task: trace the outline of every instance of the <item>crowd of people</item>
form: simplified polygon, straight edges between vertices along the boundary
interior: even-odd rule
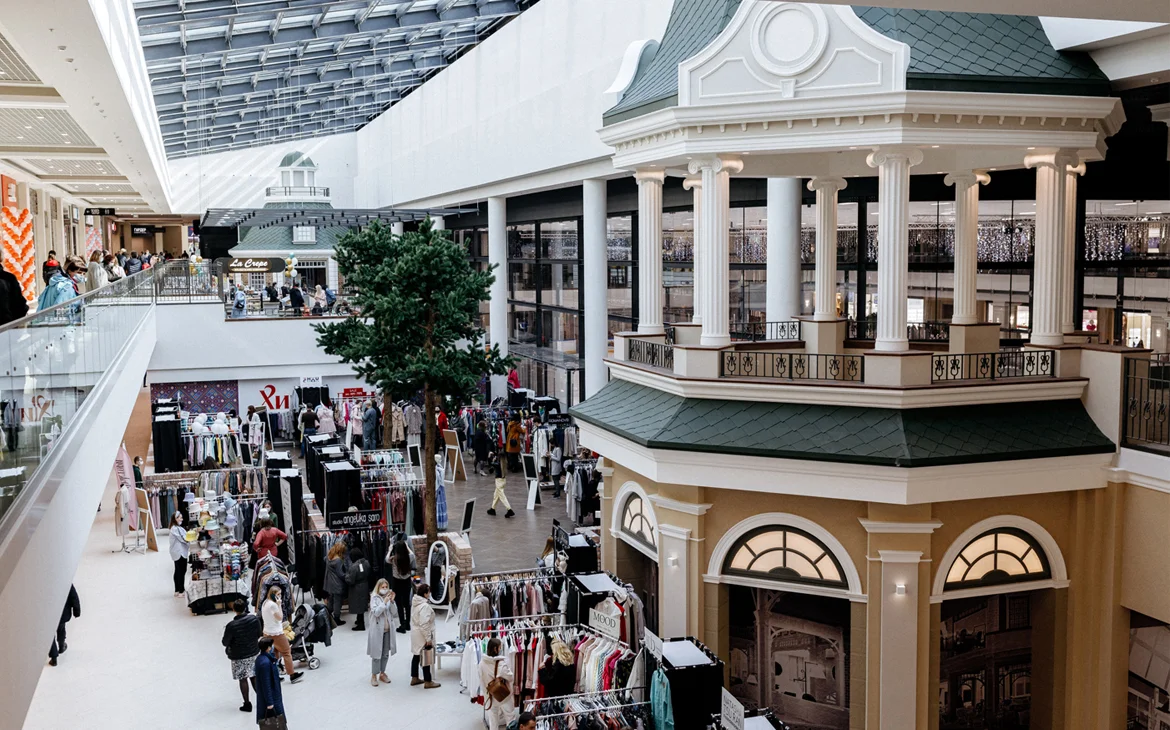
[[[293,281],[278,285],[274,282],[267,283],[262,291],[258,293],[262,310],[264,303],[275,304],[278,312],[290,316],[328,316],[349,314],[352,310],[347,300],[340,298],[331,286],[316,284],[310,292],[309,286]],[[248,290],[233,283],[227,294],[227,301],[230,306],[230,317],[235,318],[243,318],[247,316]]]

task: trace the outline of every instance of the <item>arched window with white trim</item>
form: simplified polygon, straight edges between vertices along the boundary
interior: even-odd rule
[[[1009,527],[1002,527],[982,533],[966,544],[948,569],[944,590],[953,590],[1049,579],[1052,575],[1048,557],[1036,539],[1026,531]]]
[[[811,534],[795,527],[777,525],[756,528],[742,535],[728,552],[723,564],[723,572],[727,574],[838,588],[848,587],[843,570],[836,557],[824,543]]]
[[[632,492],[625,501],[622,510],[621,525],[620,529],[626,535],[652,550],[657,550],[657,545],[655,524],[647,512],[645,501],[641,495]]]

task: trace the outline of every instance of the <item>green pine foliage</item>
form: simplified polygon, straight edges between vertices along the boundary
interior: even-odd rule
[[[435,228],[429,218],[416,231],[394,236],[388,227],[378,222],[341,238],[334,250],[341,276],[357,293],[351,298],[356,314],[337,322],[315,325],[320,348],[350,364],[356,373],[394,400],[411,398],[423,391],[426,428],[424,454],[434,454],[437,439],[434,410],[443,395],[464,402],[476,393],[484,374],[505,374],[511,362],[494,347],[486,347],[483,330],[477,326],[480,303],[489,299],[494,272],[475,270],[465,249]],[[434,467],[430,457],[424,456],[426,483],[426,525],[429,543],[436,539]]]

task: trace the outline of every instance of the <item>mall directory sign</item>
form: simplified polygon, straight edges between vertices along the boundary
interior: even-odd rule
[[[280,258],[225,257],[215,260],[222,274],[278,273],[285,270],[285,260]]]

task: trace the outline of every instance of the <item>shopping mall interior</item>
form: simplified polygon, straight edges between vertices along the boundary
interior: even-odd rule
[[[342,722],[406,729],[875,730],[1170,730],[1170,6],[1163,0],[885,0],[874,6],[758,0],[45,0],[0,14],[0,422],[0,728],[296,727]]]

